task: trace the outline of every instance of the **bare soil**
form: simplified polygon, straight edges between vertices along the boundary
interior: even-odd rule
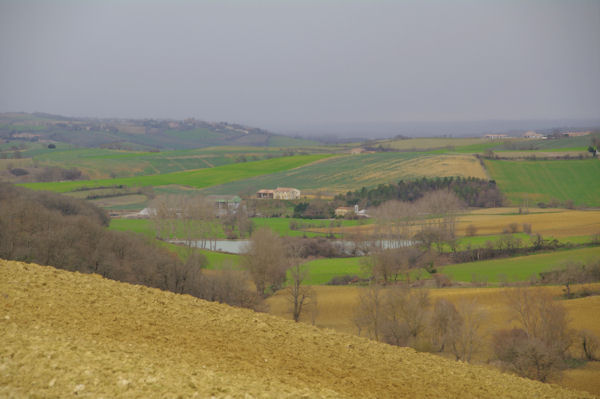
[[[376,342],[275,317],[148,288],[111,281],[95,275],[84,275],[36,265],[0,260],[0,397],[246,397],[381,397],[400,398],[451,397],[554,398],[584,398],[592,395],[523,379],[480,366],[474,366]]]

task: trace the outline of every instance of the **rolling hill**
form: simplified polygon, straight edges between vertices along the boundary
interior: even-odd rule
[[[191,118],[182,121],[151,119],[107,119],[66,117],[41,113],[0,113],[0,138],[8,140],[48,141],[71,144],[80,147],[98,147],[140,149],[185,149],[224,145],[241,146],[283,146],[288,147],[314,145],[314,141],[293,138],[279,135],[257,128],[223,122],[206,122]]]
[[[483,397],[520,398],[585,398],[591,395],[504,374],[482,366],[475,366],[376,342],[275,317],[148,288],[106,280],[96,275],[85,275],[19,262],[0,261],[0,397],[54,397],[77,396],[100,397],[365,397],[415,398],[436,397],[458,398]]]
[[[359,189],[364,186],[373,187],[383,183],[395,183],[401,179],[411,179],[423,177],[436,177],[453,176],[487,178],[485,170],[474,156],[468,155],[431,155],[416,153],[385,152],[381,153],[354,155],[346,155],[334,157],[286,171],[260,176],[212,187],[205,192],[212,194],[235,194],[247,192],[252,192],[261,187],[275,187],[279,186],[294,187],[303,190],[315,191],[322,190],[336,193]]]

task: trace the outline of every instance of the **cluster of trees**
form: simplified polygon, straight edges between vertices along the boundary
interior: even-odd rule
[[[474,302],[461,302],[457,305],[445,299],[439,299],[432,303],[428,290],[408,288],[408,285],[396,285],[385,288],[373,283],[359,297],[359,301],[355,311],[353,321],[360,335],[364,332],[369,338],[400,346],[409,346],[419,350],[438,353],[451,352],[457,360],[470,361],[475,353],[480,349],[484,335],[483,330],[486,314],[481,306]]]
[[[445,190],[451,191],[469,206],[482,207],[493,207],[500,206],[504,201],[502,194],[496,186],[495,182],[471,177],[466,178],[460,177],[448,177],[431,179],[423,177],[423,178],[411,181],[400,180],[397,184],[381,184],[377,187],[372,189],[364,188],[336,196],[335,200],[343,201],[348,205],[359,204],[363,207],[377,206],[389,200],[396,200],[413,202],[421,198],[426,194],[434,191]]]
[[[218,209],[214,200],[198,195],[165,195],[156,197],[152,202],[149,208],[149,215],[154,225],[157,238],[163,240],[174,238],[182,239],[188,248],[197,247],[214,250],[217,238],[221,236],[222,231],[228,239],[246,237],[252,233],[254,227],[245,207],[240,206],[235,209],[226,208]]]
[[[335,217],[335,212],[336,204],[331,202],[320,199],[314,199],[316,200],[302,202],[298,203],[294,206],[293,215],[294,218],[317,219],[327,219]]]
[[[430,249],[435,246],[440,252],[444,243],[455,241],[456,220],[458,211],[464,207],[464,203],[452,192],[448,190],[430,191],[415,201],[401,201],[393,200],[385,202],[373,211],[373,216],[376,222],[375,235],[382,242],[387,242],[388,246],[403,246],[403,240],[417,240],[421,246]]]
[[[206,258],[190,246],[186,262],[165,249],[152,244],[146,237],[129,233],[106,230],[110,220],[105,212],[85,201],[47,192],[37,192],[0,182],[0,258],[37,263],[85,273],[96,273],[110,279],[162,289],[235,305],[255,308],[260,306],[262,299],[249,288],[247,276],[240,272],[231,270],[217,275],[203,273],[201,269],[207,265]]]
[[[412,347],[418,350],[436,353],[448,353],[457,360],[469,361],[489,343],[494,362],[502,368],[528,378],[545,381],[565,368],[575,346],[579,348],[582,358],[589,360],[597,360],[600,348],[600,340],[589,331],[574,331],[568,327],[568,316],[564,306],[545,291],[529,288],[507,289],[504,294],[510,317],[507,323],[513,323],[514,328],[495,330],[488,327],[488,315],[484,307],[474,300],[451,301],[441,298],[433,302],[427,290],[410,288],[407,284],[395,285],[386,287],[372,283],[359,297],[353,319],[359,335],[363,334],[373,339],[395,345]]]
[[[76,168],[63,168],[55,166],[49,166],[29,168],[14,168],[9,165],[7,171],[19,181],[24,182],[46,182],[72,180],[83,180],[88,178],[82,172],[82,171]]]
[[[298,323],[302,311],[309,307],[313,318],[313,324],[316,310],[316,293],[311,287],[303,284],[308,274],[306,267],[302,265],[302,258],[306,256],[305,252],[305,246],[302,240],[285,240],[268,228],[262,227],[253,233],[244,253],[242,265],[249,275],[256,288],[257,297],[265,298],[283,288],[285,289],[285,295],[290,304],[290,311],[294,320]],[[283,287],[289,273],[289,283],[287,287]]]
[[[564,369],[569,355],[568,351],[575,341],[578,333],[568,328],[568,319],[566,309],[560,303],[556,302],[548,292],[532,289],[519,288],[505,291],[505,295],[511,315],[511,320],[517,322],[518,327],[498,330],[493,333],[492,341],[493,351],[501,366],[521,376],[542,381],[546,381],[553,375]],[[593,341],[595,337],[585,334],[589,342]],[[592,357],[595,353],[589,353]]]

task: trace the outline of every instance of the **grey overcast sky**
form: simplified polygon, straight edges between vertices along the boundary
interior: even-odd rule
[[[444,121],[600,118],[600,0],[530,1],[330,1],[326,0],[228,1],[64,1],[0,0],[0,111],[38,111],[73,116],[153,118],[197,118],[212,121],[238,122],[276,130],[293,130],[299,126],[363,123],[440,122]]]

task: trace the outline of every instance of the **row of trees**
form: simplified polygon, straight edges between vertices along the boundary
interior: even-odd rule
[[[448,177],[431,179],[423,177],[423,178],[411,181],[400,180],[397,184],[381,184],[377,187],[372,189],[363,188],[355,191],[350,191],[345,194],[336,196],[335,200],[343,201],[348,205],[359,204],[364,207],[378,206],[386,201],[395,200],[411,202],[417,201],[428,193],[435,191],[444,190],[453,192],[458,198],[469,206],[482,207],[493,207],[500,206],[503,202],[503,196],[496,186],[495,182],[471,177],[466,178],[460,177]]]

